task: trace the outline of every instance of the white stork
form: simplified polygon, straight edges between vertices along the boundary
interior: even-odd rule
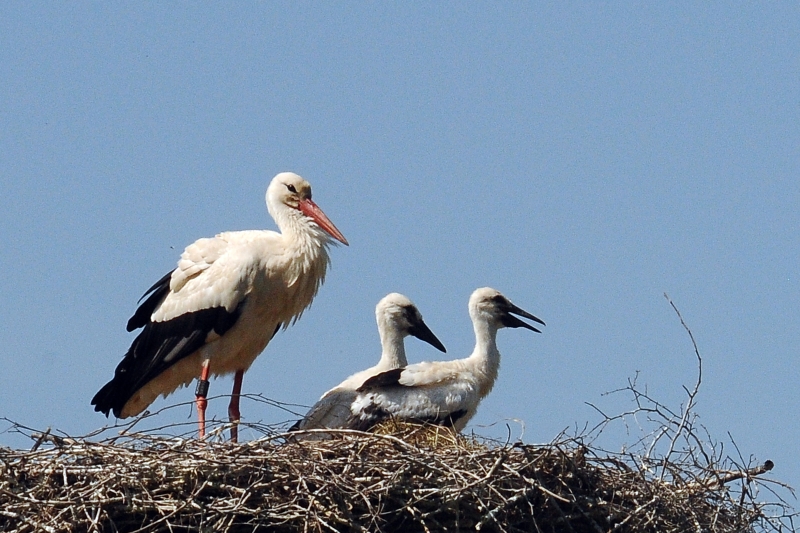
[[[496,344],[497,330],[504,327],[523,327],[536,332],[540,330],[512,315],[519,315],[544,325],[541,320],[516,306],[495,289],[481,288],[472,293],[469,303],[469,309],[476,337],[476,343],[473,353],[465,359],[436,362],[424,362],[384,372],[369,379],[358,389],[358,396],[351,406],[351,416],[346,427],[367,431],[383,420],[391,418],[450,426],[459,433],[475,413],[479,403],[491,391],[497,376],[500,360],[500,353]]]
[[[243,374],[280,328],[294,323],[311,303],[323,281],[330,261],[326,248],[336,240],[347,245],[347,240],[313,201],[310,184],[297,174],[285,172],[274,177],[266,191],[266,204],[281,233],[264,230],[225,232],[210,238],[199,239],[185,249],[175,269],[156,282],[143,296],[144,300],[127,323],[127,331],[143,328],[116,369],[114,377],[91,399],[96,411],[124,418],[139,414],[160,395],[167,396],[177,388],[199,378],[196,396],[200,438],[205,435],[205,414],[209,375],[235,374],[229,414],[232,423],[231,441],[238,439],[239,401]]]
[[[319,401],[311,408],[304,418],[295,424],[289,431],[328,428],[343,428],[351,414],[350,407],[357,396],[356,390],[368,379],[387,370],[403,367],[407,365],[404,342],[406,336],[411,335],[430,344],[442,352],[446,352],[445,347],[427,326],[416,306],[404,295],[397,293],[390,293],[378,302],[375,311],[382,350],[380,359],[377,365],[351,375],[341,383],[323,394]],[[326,434],[316,433],[303,437],[309,439],[330,437]]]

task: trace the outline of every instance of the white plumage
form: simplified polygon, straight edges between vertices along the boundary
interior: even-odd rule
[[[536,332],[540,330],[514,316],[519,315],[544,325],[541,320],[516,306],[495,289],[481,288],[472,293],[469,303],[469,310],[476,337],[476,344],[473,352],[468,358],[450,361],[424,362],[384,372],[369,379],[358,389],[358,395],[351,407],[351,416],[346,426],[352,429],[369,430],[382,420],[389,419],[407,420],[451,426],[460,432],[475,413],[480,402],[491,390],[495,382],[499,368],[500,354],[496,344],[496,332],[502,327],[523,327]]]
[[[390,293],[378,302],[375,311],[382,350],[379,362],[374,366],[351,375],[341,383],[323,394],[319,401],[311,408],[304,418],[296,423],[290,430],[301,430],[344,427],[351,415],[350,407],[357,395],[356,390],[368,379],[385,371],[406,366],[407,362],[404,342],[405,336],[412,335],[432,345],[441,351],[446,352],[445,348],[425,323],[416,306],[404,295],[397,293]],[[326,438],[330,435],[323,433],[312,433],[303,438]]]
[[[176,268],[151,287],[143,296],[144,300],[128,323],[128,331],[143,328],[116,369],[114,378],[101,389],[92,400],[95,410],[122,418],[138,415],[160,395],[165,396],[203,374],[219,375],[235,373],[234,390],[229,411],[232,421],[239,421],[238,402],[242,376],[280,327],[285,327],[297,320],[311,303],[324,280],[329,262],[327,247],[336,240],[346,245],[346,239],[311,199],[311,187],[302,177],[289,172],[279,174],[271,181],[266,194],[267,207],[281,232],[255,230],[219,233],[216,237],[199,239],[185,249]],[[197,399],[202,434],[204,428],[204,405]]]

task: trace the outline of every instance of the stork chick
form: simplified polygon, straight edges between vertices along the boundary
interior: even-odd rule
[[[382,350],[379,362],[374,366],[351,375],[341,383],[323,394],[319,401],[311,408],[304,418],[295,424],[289,431],[328,428],[343,428],[351,415],[350,407],[357,396],[356,390],[368,379],[385,371],[406,366],[407,362],[404,343],[405,336],[411,335],[430,344],[442,352],[447,352],[444,346],[425,323],[417,307],[404,295],[397,293],[390,293],[378,302],[375,311]],[[308,439],[327,438],[331,436],[325,433],[313,433],[302,437]]]

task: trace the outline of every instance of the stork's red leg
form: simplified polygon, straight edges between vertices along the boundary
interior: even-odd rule
[[[244,370],[237,370],[234,377],[234,383],[230,402],[228,410],[230,422],[232,423],[231,430],[231,442],[238,443],[238,425],[240,417],[239,403],[242,385],[243,376]]]
[[[205,414],[207,406],[207,395],[209,387],[209,383],[208,379],[209,373],[209,361],[207,358],[203,363],[200,377],[197,384],[196,391],[196,403],[198,415],[199,438],[203,438],[205,435]]]

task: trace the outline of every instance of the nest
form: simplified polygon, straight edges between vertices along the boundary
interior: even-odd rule
[[[625,414],[602,417],[601,423],[570,438],[562,434],[547,445],[512,444],[456,435],[444,428],[390,422],[372,433],[343,430],[317,430],[288,434],[279,427],[247,425],[257,438],[241,445],[223,442],[224,425],[213,421],[209,438],[200,442],[187,433],[179,437],[163,435],[183,431],[180,426],[156,427],[134,434],[133,427],[158,418],[157,413],[80,438],[59,437],[13,424],[11,429],[30,436],[35,443],[29,452],[0,447],[0,532],[120,532],[380,531],[385,532],[478,531],[571,533],[640,532],[748,533],[793,531],[797,513],[778,492],[794,492],[786,485],[762,476],[774,467],[770,460],[758,465],[744,460],[736,447],[737,457],[725,456],[722,445],[711,442],[693,410],[702,379],[702,360],[691,332],[670,300],[695,349],[698,379],[679,409],[671,409],[638,388],[635,378],[619,391],[630,395],[635,407]],[[639,430],[639,439],[623,452],[606,451],[597,445],[609,425],[624,423],[626,436]],[[311,434],[334,434],[331,440],[304,439]],[[250,397],[288,411],[286,404]],[[762,492],[775,498],[770,502],[762,501]],[[113,429],[118,435],[100,438]]]
[[[392,434],[365,433],[343,430],[332,440],[286,440],[287,434],[273,434],[242,444],[133,434],[97,441],[57,437],[49,434],[31,435],[37,440],[30,452],[0,448],[0,532],[137,531],[416,531],[667,532],[743,532],[780,529],[785,526],[766,514],[763,506],[750,497],[772,463],[737,471],[701,469],[685,464],[668,463],[669,480],[659,479],[657,472],[626,455],[602,453],[574,438],[563,438],[546,445],[505,444],[458,436],[445,429],[409,426],[387,428]]]

